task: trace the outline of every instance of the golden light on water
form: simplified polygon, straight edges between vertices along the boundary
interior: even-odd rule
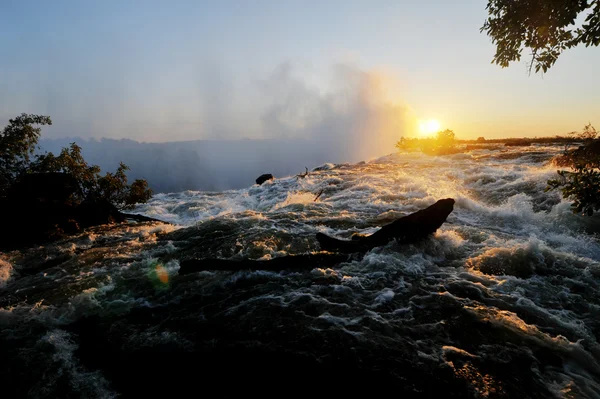
[[[430,120],[420,120],[419,123],[419,130],[422,135],[426,135],[435,133],[439,131],[441,127],[441,125],[437,120],[433,119],[428,119]]]

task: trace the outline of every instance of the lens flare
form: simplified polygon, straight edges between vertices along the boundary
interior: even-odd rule
[[[168,284],[169,280],[169,276],[168,272],[165,267],[161,265],[157,265],[155,270],[156,274],[157,277],[160,282],[164,284]]]
[[[169,270],[165,266],[158,262],[152,262],[148,272],[148,276],[151,282],[155,288],[161,290],[169,287],[170,279]]]

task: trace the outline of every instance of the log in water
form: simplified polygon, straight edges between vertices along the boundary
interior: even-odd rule
[[[190,191],[157,195],[131,212],[173,223],[126,223],[89,229],[61,241],[20,251],[0,251],[0,380],[3,397],[184,397],[190,395],[213,397],[389,397],[479,398],[483,397],[538,398],[559,397],[598,398],[600,375],[600,267],[599,216],[588,218],[575,215],[558,193],[543,191],[557,170],[547,161],[563,147],[536,146],[483,149],[440,157],[402,153],[359,164],[323,165],[302,178],[281,176],[275,183],[222,192]],[[345,240],[357,235],[376,237],[383,227],[430,206],[442,197],[456,200],[445,222],[429,237],[403,245],[403,236],[360,254],[323,253],[316,233]]]

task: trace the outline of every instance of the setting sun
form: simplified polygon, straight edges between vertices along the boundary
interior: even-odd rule
[[[166,1],[38,1],[0,0],[0,153],[0,359],[0,399],[34,397],[180,397],[199,389],[229,397],[282,396],[280,386],[293,385],[294,396],[353,397],[360,391],[374,396],[390,387],[407,397],[600,398],[600,39],[600,0],[384,1],[278,1],[178,1],[176,8]],[[350,375],[351,383],[331,383]]]
[[[419,127],[420,133],[424,135],[426,134],[430,134],[435,133],[439,131],[441,126],[439,122],[438,121],[434,119],[429,119],[431,120],[419,121]]]

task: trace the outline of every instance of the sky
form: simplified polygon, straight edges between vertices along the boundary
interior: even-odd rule
[[[600,126],[600,48],[577,48],[566,51],[546,75],[529,75],[525,59],[504,69],[491,63],[495,50],[489,38],[479,30],[486,18],[485,1],[381,1],[323,0],[154,1],[150,0],[104,1],[56,1],[0,0],[0,125],[5,125],[9,118],[23,112],[50,115],[54,125],[44,130],[44,137],[108,137],[160,142],[203,139],[302,138],[328,137],[342,141],[347,135],[365,144],[371,134],[387,145],[402,136],[417,136],[419,120],[438,119],[442,129],[451,128],[459,138],[541,136],[561,134],[580,129],[589,122]]]

